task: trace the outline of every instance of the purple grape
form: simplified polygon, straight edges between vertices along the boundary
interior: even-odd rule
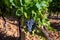
[[[32,30],[32,28],[34,24],[34,20],[32,19],[28,20],[27,19],[26,23],[28,31],[31,32]]]

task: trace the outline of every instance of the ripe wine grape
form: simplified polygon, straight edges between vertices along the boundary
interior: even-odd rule
[[[32,19],[28,20],[27,19],[26,23],[28,31],[31,32],[32,30],[32,28],[34,24],[34,20]]]

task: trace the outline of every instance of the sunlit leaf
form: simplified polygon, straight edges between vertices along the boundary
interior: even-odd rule
[[[36,6],[38,9],[42,9],[41,5],[38,3],[36,3]]]
[[[28,13],[24,12],[25,17],[27,18],[27,14]]]

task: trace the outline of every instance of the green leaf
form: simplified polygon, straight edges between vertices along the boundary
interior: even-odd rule
[[[4,1],[8,8],[9,7],[11,6],[10,0],[4,0]]]
[[[10,0],[10,2],[13,6],[17,7],[16,6],[13,1],[14,0]]]
[[[19,8],[16,12],[17,17],[18,16],[21,16],[22,14],[21,10]]]
[[[42,9],[41,5],[38,3],[36,3],[36,6],[38,9]]]
[[[41,4],[42,7],[46,7],[47,5],[46,6],[46,1],[42,1]]]
[[[27,14],[28,13],[24,12],[25,17],[27,18]]]
[[[27,4],[30,4],[32,0],[25,0],[26,5]]]
[[[16,6],[14,7],[20,8],[21,6],[20,0],[13,0],[13,2]]]

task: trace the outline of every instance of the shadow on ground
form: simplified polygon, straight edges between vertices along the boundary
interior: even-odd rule
[[[51,26],[57,30],[58,31],[60,31],[60,24],[56,23],[51,23]]]
[[[55,28],[57,31],[60,31],[60,15],[58,15],[58,18],[56,14],[53,15],[55,16],[48,16],[48,17],[50,20],[51,27]]]
[[[10,36],[6,36],[5,34],[0,33],[0,40],[19,40],[19,38]]]

